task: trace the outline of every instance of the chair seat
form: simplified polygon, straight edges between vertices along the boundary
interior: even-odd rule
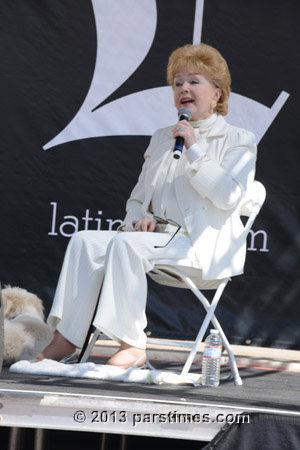
[[[171,268],[178,268],[180,272],[191,279],[198,289],[207,290],[211,290],[216,289],[220,284],[222,280],[203,280],[201,266],[194,261],[186,260],[179,260],[174,262],[174,260],[159,260],[155,265],[154,269],[146,274],[158,284],[174,287],[182,288],[187,289],[188,287],[181,277],[177,275]]]

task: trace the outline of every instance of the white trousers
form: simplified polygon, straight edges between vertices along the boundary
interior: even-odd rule
[[[84,231],[80,231],[72,237],[67,248],[52,307],[48,320],[49,325],[56,329],[65,337],[79,348],[83,346],[96,306],[100,294],[99,302],[93,325],[111,338],[119,342],[124,341],[131,345],[141,348],[146,348],[146,336],[144,332],[147,322],[145,313],[147,296],[147,284],[146,273],[152,270],[155,264],[161,259],[184,259],[195,260],[195,253],[190,240],[185,234],[179,234],[164,248],[155,248],[154,245],[165,245],[172,234],[168,233],[152,232]]]

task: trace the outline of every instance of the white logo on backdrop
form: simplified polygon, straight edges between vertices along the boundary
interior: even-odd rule
[[[45,150],[67,142],[94,137],[122,135],[152,135],[156,129],[175,123],[177,119],[177,113],[173,105],[172,89],[166,86],[139,91],[110,102],[93,111],[95,107],[105,100],[123,84],[141,64],[150,49],[155,35],[157,21],[156,0],[115,0],[108,4],[107,0],[92,0],[95,17],[98,38],[96,63],[93,77],[89,91],[80,109],[70,123],[54,138],[43,147]],[[282,91],[271,108],[244,96],[231,92],[227,121],[232,124],[253,131],[259,142],[290,95]],[[194,44],[201,43],[201,37],[204,0],[196,0],[193,40]]]

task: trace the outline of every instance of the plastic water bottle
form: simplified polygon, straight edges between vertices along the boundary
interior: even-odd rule
[[[205,341],[205,345],[204,349],[202,365],[202,375],[201,384],[207,386],[218,386],[220,381],[220,362],[222,350],[222,341],[220,336],[218,330],[211,329],[210,332]]]

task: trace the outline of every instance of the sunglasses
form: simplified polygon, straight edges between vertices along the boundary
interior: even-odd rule
[[[178,224],[178,223],[171,219],[165,219],[158,216],[153,216],[154,220],[158,223],[156,224],[162,224],[166,225],[169,224],[175,226],[177,226],[177,230],[175,232],[168,241],[165,245],[161,246],[154,246],[154,248],[165,248],[173,239],[180,230],[181,229],[181,225]]]

